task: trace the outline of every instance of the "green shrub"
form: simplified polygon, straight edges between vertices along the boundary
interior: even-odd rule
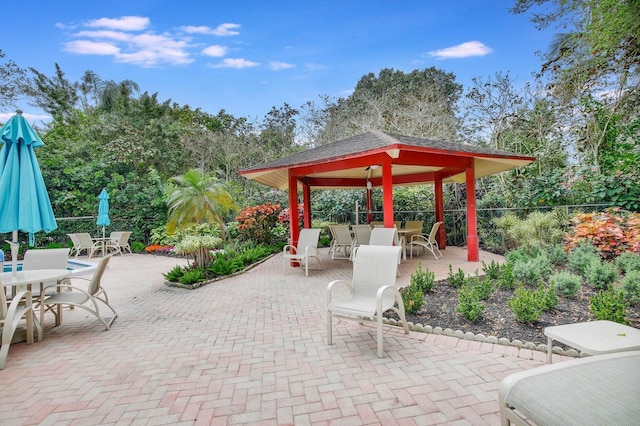
[[[513,267],[511,263],[506,263],[502,265],[500,277],[498,282],[498,286],[502,288],[510,289],[514,289],[516,286],[516,282],[513,273]]]
[[[618,269],[613,263],[606,261],[603,262],[598,259],[593,259],[586,272],[586,283],[598,289],[606,289],[617,279],[618,273]]]
[[[558,304],[558,298],[554,287],[551,284],[547,289],[544,285],[540,285],[534,293],[534,295],[538,301],[538,305],[543,311],[547,311],[556,308]]]
[[[586,243],[582,243],[574,248],[568,253],[568,262],[572,271],[582,276],[586,276],[586,271],[594,259],[600,260],[600,257],[593,245]]]
[[[162,275],[169,281],[172,282],[178,282],[181,277],[185,274],[185,271],[183,267],[176,265],[176,266],[165,274]]]
[[[195,268],[185,272],[178,280],[181,284],[191,284],[206,280],[205,271],[199,268]]]
[[[146,247],[144,243],[137,241],[133,241],[130,246],[133,253],[142,253],[144,252]]]
[[[416,284],[412,283],[410,285],[403,289],[401,291],[404,308],[406,313],[411,314],[417,314],[423,305],[424,301],[423,293],[421,289]]]
[[[501,270],[501,265],[493,259],[490,264],[486,264],[483,260],[482,263],[482,269],[484,273],[485,271],[486,276],[492,280],[497,280],[500,278]]]
[[[582,282],[582,278],[579,276],[566,271],[561,271],[554,274],[550,277],[550,285],[554,287],[556,292],[563,295],[564,297],[571,298],[575,297],[581,287]]]
[[[636,253],[629,252],[625,252],[619,256],[616,260],[616,264],[620,271],[625,274],[632,271],[640,271],[640,254]]]
[[[455,274],[453,273],[451,263],[449,266],[449,271],[448,275],[447,280],[452,287],[456,288],[460,288],[464,285],[466,281],[466,277],[464,271],[462,271],[459,267],[458,270]]]
[[[542,276],[539,269],[535,265],[535,261],[529,261],[525,262],[520,262],[516,263],[513,267],[513,275],[515,280],[529,286],[533,286],[537,284],[542,281]]]
[[[610,287],[607,291],[601,290],[598,294],[593,296],[590,300],[590,308],[596,320],[608,320],[623,324],[628,324],[626,316],[628,305],[624,298],[623,292]]]
[[[546,250],[546,254],[548,258],[552,265],[556,266],[560,266],[564,265],[567,261],[567,253],[563,248],[562,244],[553,244],[548,246]]]
[[[430,292],[433,288],[435,284],[435,273],[427,269],[423,272],[421,262],[418,262],[418,267],[411,276],[411,284],[415,286],[420,289],[423,294]]]
[[[260,245],[250,248],[243,250],[242,251],[238,258],[245,265],[249,265],[254,263],[266,257],[273,252],[266,246],[261,244]]]
[[[279,220],[279,216],[282,210],[281,205],[268,203],[260,205],[247,207],[241,210],[235,219],[238,223],[238,231],[240,239],[246,241],[250,240],[256,243],[263,243],[270,244],[275,241],[277,237],[273,232]]]
[[[232,274],[242,269],[244,265],[243,260],[239,257],[233,257],[229,255],[222,255],[217,257],[210,265],[207,269],[211,273],[216,276],[224,276]]]
[[[621,286],[624,297],[624,299],[633,305],[640,305],[640,271],[633,270],[629,272],[622,278],[621,282]]]
[[[486,306],[480,302],[477,292],[472,285],[465,284],[458,289],[459,304],[455,308],[458,313],[468,320],[474,322],[480,318]]]
[[[476,271],[476,275],[467,279],[466,285],[471,286],[473,290],[476,294],[479,300],[487,300],[492,293],[494,289],[493,282],[489,279],[482,279],[478,276]]]
[[[524,323],[530,323],[538,319],[542,313],[543,310],[541,306],[540,299],[534,292],[521,286],[516,289],[512,298],[508,301],[508,305],[514,314],[516,321]]]

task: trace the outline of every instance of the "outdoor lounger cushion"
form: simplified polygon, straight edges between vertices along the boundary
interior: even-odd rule
[[[512,422],[519,425],[526,425],[523,417],[537,425],[640,425],[640,350],[595,356],[548,365],[508,376],[502,382],[499,389],[499,401],[501,424],[505,426]]]

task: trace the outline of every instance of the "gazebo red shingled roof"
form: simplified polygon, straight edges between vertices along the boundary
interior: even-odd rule
[[[289,190],[289,211],[298,211],[298,190],[303,189],[304,227],[311,227],[310,189],[368,189],[367,198],[370,212],[370,188],[381,187],[383,191],[383,205],[384,225],[392,228],[394,223],[392,186],[433,183],[435,187],[435,221],[444,221],[443,182],[467,183],[467,244],[469,261],[478,261],[479,257],[476,218],[475,179],[525,165],[535,161],[534,157],[525,156],[463,144],[458,144],[377,131],[371,131],[240,171],[240,175],[272,187]],[[299,225],[297,215],[291,215],[291,240],[297,244]],[[444,248],[445,230],[441,226],[438,238],[439,245]]]

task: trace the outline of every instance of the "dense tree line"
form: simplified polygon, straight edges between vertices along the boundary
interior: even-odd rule
[[[454,75],[434,67],[406,72],[387,68],[361,77],[350,97],[333,99],[325,95],[296,109],[286,104],[269,110],[260,122],[233,116],[221,109],[216,115],[158,98],[158,93],[141,93],[136,82],[103,80],[95,71],[87,71],[79,81],[70,81],[57,63],[51,76],[33,68],[23,69],[0,53],[0,102],[10,106],[23,99],[52,116],[52,121],[39,131],[46,144],[38,153],[57,217],[94,215],[96,207],[95,197],[103,186],[109,190],[113,211],[134,222],[138,239],[147,239],[152,229],[166,223],[166,183],[194,168],[221,181],[240,207],[267,201],[286,201],[285,195],[238,177],[238,170],[304,149],[324,144],[372,129],[462,143],[469,143],[535,156],[538,161],[525,168],[484,179],[478,185],[479,205],[488,207],[604,203],[620,205],[631,210],[640,210],[640,91],[639,87],[640,37],[640,2],[629,0],[516,0],[512,12],[525,13],[546,2],[549,14],[533,14],[533,23],[539,27],[556,26],[562,30],[544,55],[536,81],[520,88],[507,72],[475,78],[470,88],[461,86]],[[343,191],[314,193],[315,207],[326,212],[345,213],[357,199],[364,202],[362,193]],[[430,188],[398,189],[397,209],[429,209]],[[458,207],[464,203],[464,187],[447,186],[447,207]]]

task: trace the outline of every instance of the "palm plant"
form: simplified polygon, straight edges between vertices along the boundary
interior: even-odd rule
[[[187,228],[195,224],[207,223],[211,224],[215,223],[219,225],[222,239],[226,240],[227,233],[223,217],[233,211],[237,210],[237,206],[231,196],[224,188],[222,184],[213,176],[201,173],[197,170],[193,169],[188,171],[181,177],[172,178],[172,185],[167,192],[166,198],[169,211],[169,217],[167,225],[167,232],[172,235],[178,228],[182,229]]]

